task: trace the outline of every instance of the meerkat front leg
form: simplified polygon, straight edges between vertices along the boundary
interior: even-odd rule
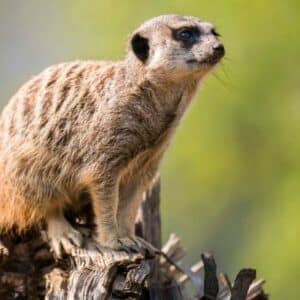
[[[148,256],[155,256],[156,249],[149,243],[143,239],[139,237],[135,236],[135,222],[138,210],[143,199],[144,189],[140,186],[135,183],[129,185],[119,190],[121,193],[119,201],[117,217],[118,227],[118,232],[120,237],[132,240],[138,248],[140,253],[145,254],[147,253]]]
[[[119,201],[118,196],[118,180],[114,180],[110,179],[104,181],[100,180],[96,182],[91,186],[90,190],[92,201],[93,208],[95,215],[97,227],[97,239],[100,245],[110,248],[114,250],[123,250],[127,252],[138,252],[139,249],[134,241],[129,238],[124,236],[122,238],[119,234],[117,220],[117,209]]]
[[[81,247],[83,240],[81,233],[72,227],[69,223],[65,218],[62,211],[60,211],[55,214],[48,216],[47,221],[48,229],[47,233],[54,252],[58,258],[62,257],[64,250],[66,253],[70,253],[74,247]]]
[[[125,236],[130,237],[134,237],[135,233],[135,222],[138,209],[142,201],[143,191],[140,186],[138,182],[135,181],[120,187],[119,194],[119,200],[117,216],[118,228],[119,235],[125,237]]]
[[[134,240],[137,244],[143,253],[146,251],[150,254],[154,254],[156,249],[149,243],[139,237],[135,236],[135,224],[137,213],[143,199],[144,194],[149,187],[153,184],[153,180],[157,172],[157,164],[153,164],[145,171],[133,178],[131,182],[127,183],[123,186],[120,187],[120,192],[118,210],[117,218],[119,234],[122,237],[126,236]]]

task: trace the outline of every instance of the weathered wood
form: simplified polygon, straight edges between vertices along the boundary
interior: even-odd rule
[[[214,259],[212,255],[208,253],[206,254],[202,254],[202,258],[204,265],[205,278],[204,279],[204,296],[200,299],[205,300],[216,300],[219,290],[219,286],[218,282],[217,273],[216,274],[217,267]]]
[[[85,300],[90,299],[111,299],[115,296],[124,297],[132,297],[132,299],[139,299],[142,294],[143,283],[151,271],[147,263],[143,261],[144,257],[140,254],[129,254],[121,251],[117,252],[102,248],[102,249],[92,240],[88,240],[84,249],[77,249],[71,254],[71,267],[65,272],[60,269],[55,269],[47,275],[47,286],[46,299],[81,299]]]
[[[234,285],[232,289],[232,293],[231,300],[246,300],[247,298],[248,291],[251,284],[256,277],[256,271],[252,269],[242,269],[238,274],[235,280]]]
[[[161,249],[162,245],[161,230],[160,205],[160,181],[157,176],[153,185],[153,188],[144,194],[142,203],[138,213],[136,224],[136,234],[149,242],[158,249]]]
[[[92,238],[94,228],[90,206],[87,201],[81,212],[75,215],[71,211],[67,217],[74,226],[86,236],[83,248],[72,248],[63,259],[55,260],[49,248],[44,228],[34,228],[21,236],[13,235],[2,235],[0,241],[0,300],[22,300],[20,299],[36,300],[41,299],[56,300],[131,299],[171,300],[205,299],[228,300],[266,300],[267,296],[263,293],[262,286],[265,282],[261,280],[251,283],[254,275],[248,270],[242,270],[236,280],[234,287],[226,275],[222,274],[217,282],[216,264],[212,255],[204,255],[202,260],[189,269],[182,266],[182,260],[187,253],[179,238],[173,233],[163,248],[163,254],[159,255],[159,251],[155,258],[136,253],[130,254],[123,252],[111,251],[99,246]],[[160,187],[158,179],[152,190],[146,193],[139,212],[136,229],[137,234],[153,244],[156,248],[161,249],[161,224],[159,210],[160,199],[159,195]],[[196,297],[192,298],[186,295],[185,284],[190,281],[194,284]],[[200,270],[204,270],[204,275],[199,274]]]
[[[158,177],[156,177],[152,189],[148,191],[144,194],[142,203],[139,210],[136,222],[136,234],[142,238],[149,242],[158,249],[161,249],[162,242],[161,233],[160,205],[160,182]],[[151,286],[155,283],[161,282],[162,281],[159,263],[159,257],[155,257],[149,264],[151,271],[151,273],[148,279],[147,285]]]

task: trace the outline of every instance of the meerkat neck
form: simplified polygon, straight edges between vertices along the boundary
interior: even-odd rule
[[[133,86],[134,90],[139,90],[139,93],[146,93],[150,97],[155,98],[165,112],[174,113],[177,109],[180,102],[184,99],[186,108],[189,104],[192,97],[195,93],[202,78],[191,76],[174,81],[169,79],[166,75],[161,73],[160,70],[148,70],[146,65],[130,56],[129,56],[124,60],[124,64],[126,76],[125,77],[129,86]]]

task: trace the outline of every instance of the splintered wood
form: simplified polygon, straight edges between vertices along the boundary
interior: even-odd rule
[[[96,244],[93,238],[93,225],[90,221],[91,217],[89,205],[84,206],[83,211],[79,214],[67,216],[73,223],[86,237],[83,248],[72,248],[63,259],[56,260],[49,248],[43,228],[34,228],[22,236],[10,235],[1,235],[0,246],[0,300],[19,300],[23,299],[34,300],[42,299],[55,300],[130,299],[169,300],[186,300],[190,299],[207,300],[211,299],[220,300],[264,300],[268,299],[262,288],[264,280],[255,280],[255,270],[249,269],[241,270],[232,284],[227,275],[223,273],[217,274],[216,262],[211,254],[203,254],[198,262],[190,268],[186,268],[182,262],[187,252],[176,235],[172,234],[164,246],[161,246],[161,230],[159,208],[160,200],[159,196],[160,190],[158,179],[152,190],[146,193],[138,217],[136,229],[137,234],[145,239],[158,249],[155,257],[146,257],[141,254],[111,251]],[[185,288],[187,283],[191,283],[193,290]]]

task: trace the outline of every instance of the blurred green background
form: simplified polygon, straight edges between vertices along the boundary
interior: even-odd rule
[[[271,299],[299,299],[300,259],[300,103],[300,0],[259,0],[245,1],[233,0],[198,1],[176,0],[164,1],[78,0],[74,1],[0,0],[0,56],[1,106],[5,104],[21,83],[50,64],[75,59],[122,59],[129,34],[142,22],[151,17],[168,13],[176,13],[196,16],[214,23],[221,34],[227,50],[227,57],[214,76],[209,78],[185,118],[162,165],[162,208],[164,241],[173,230],[181,237],[189,252],[186,263],[192,263],[199,259],[201,251],[212,250],[215,254],[220,270],[226,270],[231,277],[242,267],[257,267],[259,277],[267,278],[267,291],[272,295]]]

